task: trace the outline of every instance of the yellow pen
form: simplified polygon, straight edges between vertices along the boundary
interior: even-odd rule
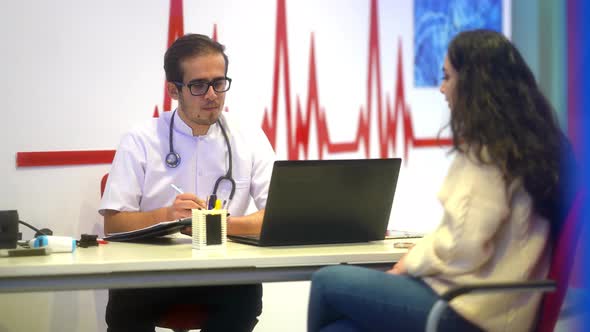
[[[215,210],[218,210],[222,208],[221,200],[220,199],[216,199],[214,207]]]

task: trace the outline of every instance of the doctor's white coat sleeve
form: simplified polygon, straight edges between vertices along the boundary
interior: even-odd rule
[[[104,210],[126,211],[135,212],[140,210],[140,203],[145,174],[146,156],[145,146],[132,134],[126,134],[122,139],[116,152],[108,178],[105,190],[100,205],[99,213],[104,215]]]

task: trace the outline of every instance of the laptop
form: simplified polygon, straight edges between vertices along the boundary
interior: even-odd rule
[[[401,164],[401,158],[386,159],[322,160],[276,161],[273,168],[266,207],[260,235],[245,236],[227,235],[232,241],[262,246],[277,246],[366,242],[384,239],[388,223]]]

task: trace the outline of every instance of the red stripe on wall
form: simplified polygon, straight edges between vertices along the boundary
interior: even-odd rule
[[[79,165],[92,164],[108,164],[112,162],[115,154],[115,150],[88,150],[84,151],[58,151],[36,152],[18,152],[16,159],[16,167],[22,167],[49,166]]]

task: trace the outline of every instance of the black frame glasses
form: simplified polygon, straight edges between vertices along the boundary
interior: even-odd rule
[[[192,81],[187,84],[180,82],[172,82],[179,87],[187,86],[191,95],[196,96],[200,96],[205,95],[208,91],[211,86],[216,93],[221,93],[225,92],[229,90],[231,85],[232,79],[228,77],[221,78],[217,78],[210,81],[204,80],[200,80]]]

